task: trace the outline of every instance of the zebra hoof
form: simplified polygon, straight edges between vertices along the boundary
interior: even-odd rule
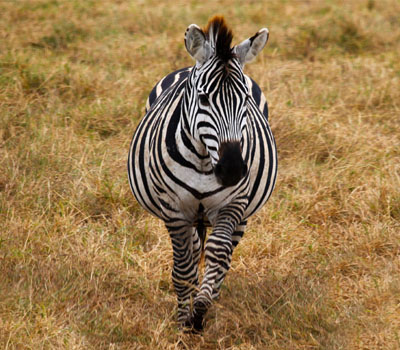
[[[204,328],[205,325],[204,316],[206,313],[208,308],[206,304],[201,301],[197,301],[194,303],[193,310],[193,315],[192,319],[193,329],[197,332],[202,332]]]
[[[204,327],[203,326],[203,319],[199,320],[200,319],[196,318],[194,316],[182,323],[180,329],[185,333],[198,334],[202,333]]]
[[[192,328],[192,332],[195,333],[201,333],[204,329],[204,321],[203,316],[201,316],[197,315],[199,316],[194,316],[193,319],[192,324],[193,322]]]
[[[184,332],[185,333],[191,333],[193,329],[193,327],[192,316],[185,321],[186,322],[181,323],[180,328],[180,330]]]

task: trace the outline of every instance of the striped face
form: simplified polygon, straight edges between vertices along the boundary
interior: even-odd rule
[[[222,185],[227,187],[236,185],[247,173],[247,167],[242,158],[243,136],[246,126],[248,89],[242,70],[244,65],[254,59],[265,45],[268,39],[268,30],[264,28],[238,45],[231,47],[233,35],[222,17],[216,16],[208,24],[204,31],[194,24],[190,25],[185,32],[185,46],[190,55],[197,61],[190,75],[185,102],[186,112],[191,136],[204,146],[205,150],[208,155],[218,182]]]
[[[247,172],[247,168],[242,159],[243,133],[246,126],[248,90],[240,62],[235,58],[230,59],[227,63],[223,63],[217,56],[205,62],[202,66],[194,68],[191,75],[191,95],[189,99],[189,119],[191,134],[202,142],[211,160],[212,166],[219,182],[225,186],[234,186]]]

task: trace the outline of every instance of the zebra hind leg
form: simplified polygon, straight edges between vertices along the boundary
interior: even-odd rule
[[[193,240],[193,264],[198,272],[198,268],[204,248],[204,238],[206,234],[206,227],[197,228],[193,228],[192,236]],[[185,331],[193,332],[194,330],[192,321],[193,319],[193,315],[190,311],[190,314],[183,323],[181,323]],[[191,295],[191,302],[195,296],[199,290],[198,276],[196,280],[193,284],[193,287]]]
[[[191,317],[191,299],[198,289],[198,263],[201,253],[201,243],[199,238],[193,227],[182,221],[170,222],[166,225],[170,235],[173,249],[173,262],[172,279],[178,302],[178,321],[180,325],[185,326],[190,323]]]

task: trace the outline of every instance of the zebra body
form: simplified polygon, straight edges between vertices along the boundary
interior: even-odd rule
[[[252,48],[258,53],[266,43],[268,32],[263,31],[234,48],[230,48],[231,33],[226,27],[223,18],[215,17],[209,24],[205,32],[193,24],[188,28],[185,38],[186,47],[197,62],[194,67],[181,69],[166,76],[152,89],[146,105],[146,114],[138,126],[131,144],[128,161],[128,171],[131,188],[138,202],[147,210],[164,221],[171,237],[174,260],[172,278],[178,298],[178,321],[199,331],[203,325],[203,317],[211,303],[219,294],[220,286],[230,265],[233,250],[243,235],[247,219],[262,207],[268,199],[274,187],[277,169],[277,156],[274,139],[268,124],[268,110],[265,98],[257,84],[241,71]],[[205,252],[205,274],[200,287],[198,279],[198,264],[203,248]],[[213,228],[204,247],[204,224],[207,220]],[[193,297],[193,308],[189,307]]]

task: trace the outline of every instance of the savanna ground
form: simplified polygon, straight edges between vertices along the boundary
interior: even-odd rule
[[[248,1],[245,5],[238,1],[42,1],[0,1],[0,348],[8,349],[400,349],[400,1]],[[235,44],[265,26],[270,28],[270,41],[257,61],[247,66],[245,71],[259,82],[270,105],[270,122],[278,144],[280,165],[277,186],[267,206],[250,221],[248,231],[236,251],[221,297],[208,314],[208,323],[203,336],[181,334],[175,322],[175,296],[170,279],[172,253],[168,236],[161,222],[145,213],[131,196],[126,173],[126,160],[131,136],[143,113],[147,94],[158,79],[172,70],[193,64],[184,47],[183,34],[190,23],[204,25],[212,14],[223,13],[235,32]]]

